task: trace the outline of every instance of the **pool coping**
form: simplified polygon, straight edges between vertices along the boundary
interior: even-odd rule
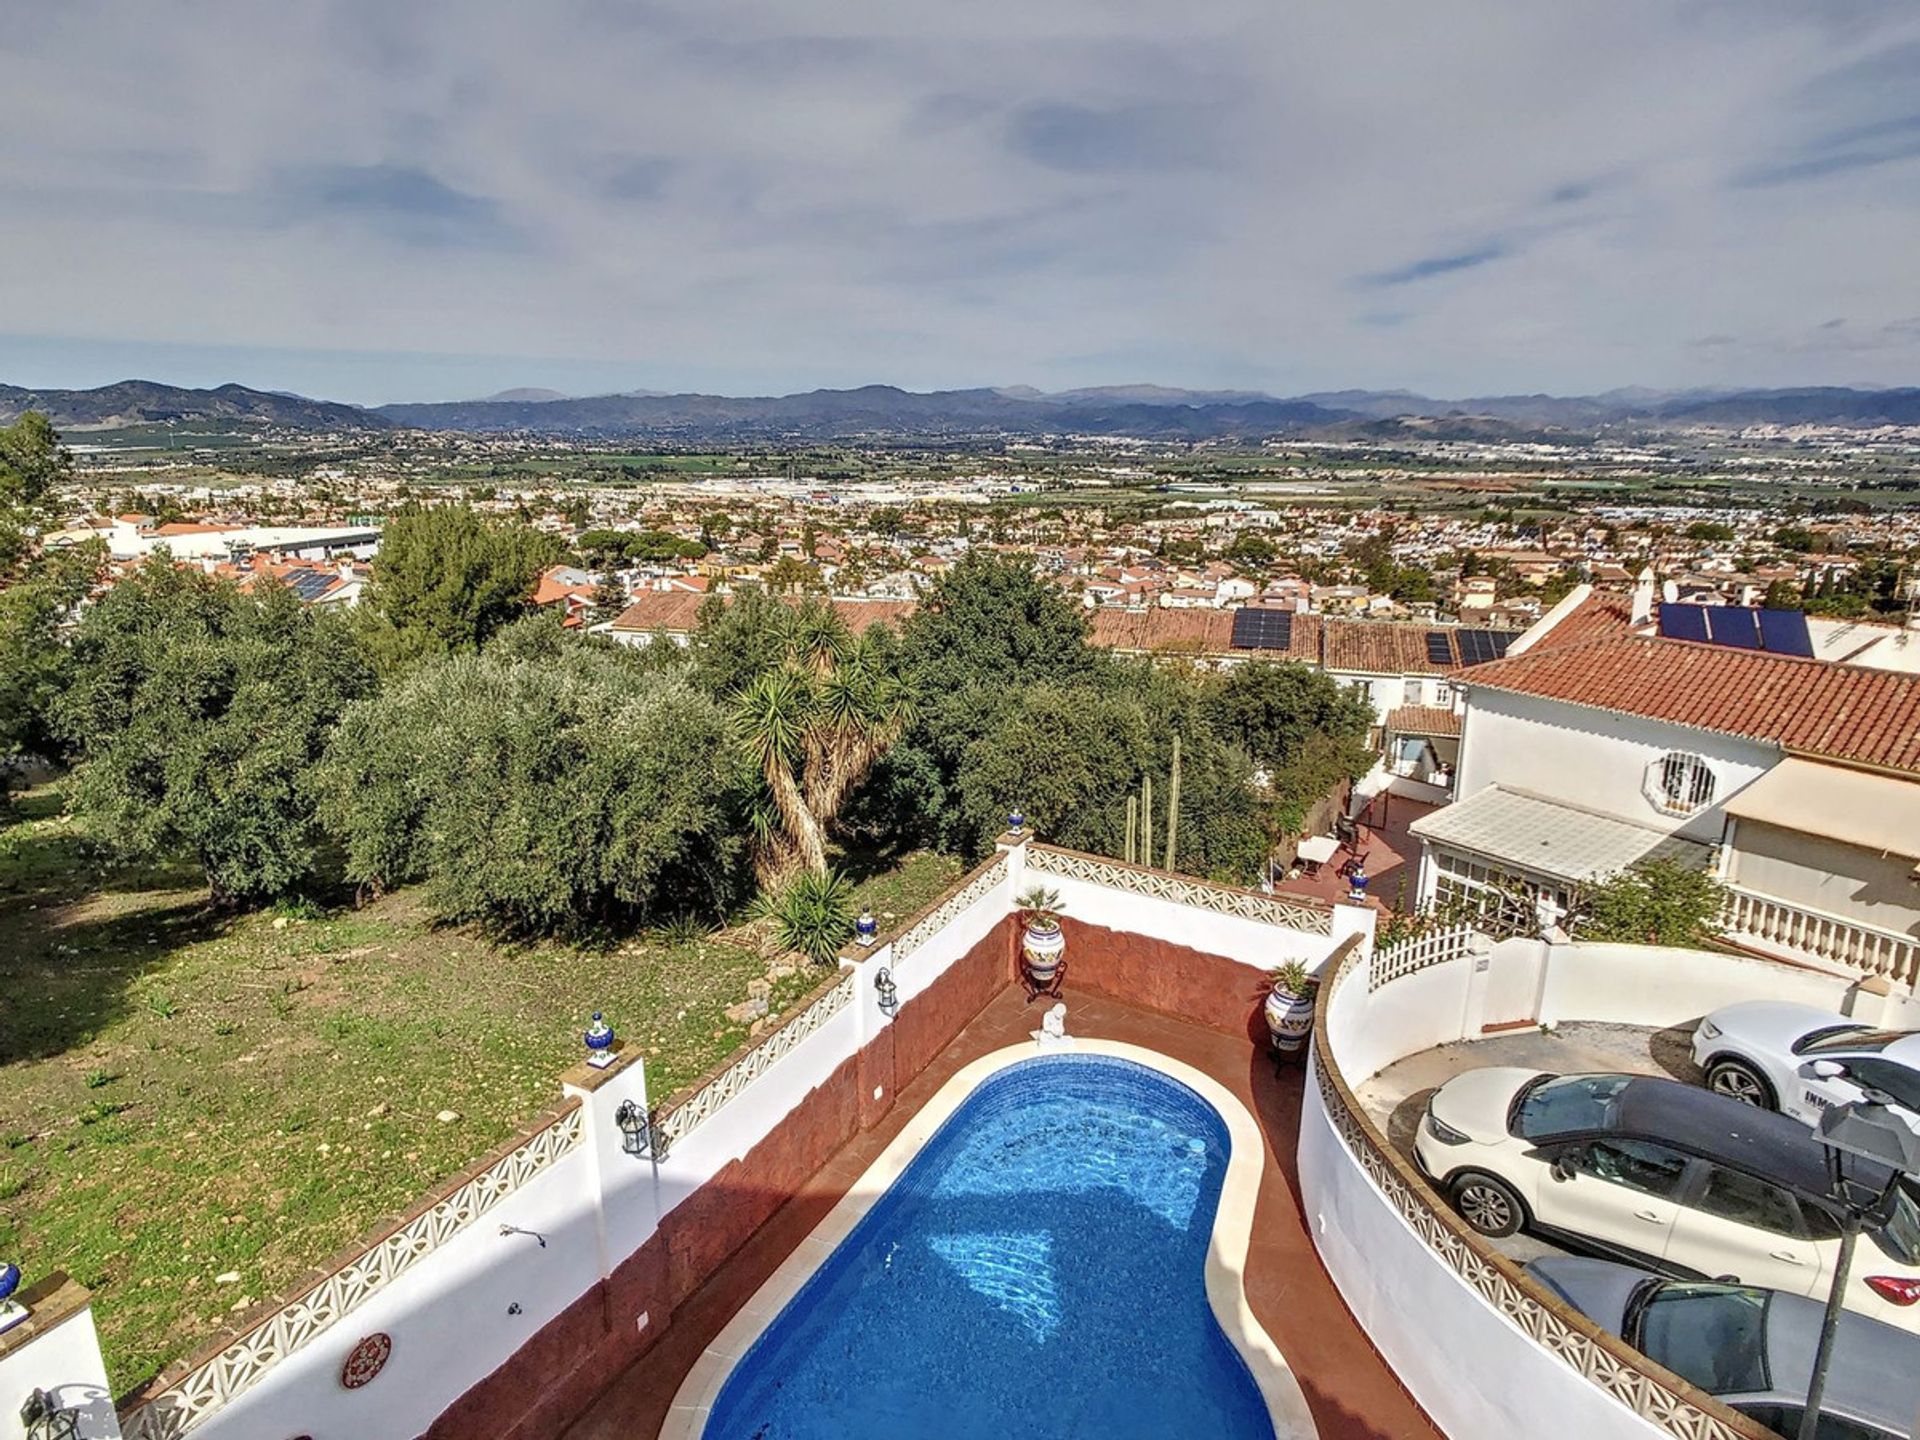
[[[1229,1154],[1204,1267],[1208,1301],[1222,1330],[1248,1368],[1265,1403],[1277,1440],[1317,1440],[1318,1431],[1299,1383],[1281,1351],[1252,1312],[1245,1293],[1244,1277],[1265,1154],[1264,1138],[1251,1112],[1225,1086],[1200,1070],[1142,1046],[1076,1036],[1068,1047],[1053,1048],[1025,1042],[988,1053],[959,1070],[909,1121],[827,1215],[745,1303],[699,1356],[676,1393],[658,1440],[699,1440],[714,1402],[737,1364],[819,1267],[893,1184],[938,1130],[985,1080],[1014,1064],[1043,1055],[1077,1052],[1129,1060],[1162,1074],[1194,1091],[1216,1111],[1229,1131]]]

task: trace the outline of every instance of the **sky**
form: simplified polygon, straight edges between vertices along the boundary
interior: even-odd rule
[[[1404,387],[1439,396],[1656,387],[1920,383],[1920,5],[1904,0],[915,0],[536,0],[65,0],[11,9],[0,42],[7,88],[0,148],[0,383],[80,387],[134,376],[195,385],[232,381],[362,403],[468,398],[519,385],[586,394],[636,389],[756,394],[875,383],[925,388],[1151,383],[1275,392]]]

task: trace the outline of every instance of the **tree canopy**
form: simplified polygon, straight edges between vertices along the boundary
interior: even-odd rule
[[[346,711],[318,779],[322,815],[343,846],[347,878],[379,889],[422,880],[431,906],[447,920],[476,920],[513,933],[576,931],[602,924],[722,911],[737,898],[751,775],[741,763],[720,707],[693,687],[685,671],[649,672],[640,658],[532,619],[509,629],[485,652],[432,659]]]
[[[529,611],[531,594],[541,571],[562,559],[557,539],[524,524],[495,522],[462,504],[404,508],[384,527],[367,598],[370,644],[383,661],[395,663],[425,655],[478,649],[497,631]]]
[[[321,841],[308,779],[341,708],[373,689],[373,675],[344,624],[334,614],[304,606],[286,588],[269,583],[256,598],[198,571],[178,569],[162,549],[87,611],[72,645],[70,684],[54,705],[55,725],[79,756],[70,801],[112,845],[130,856],[155,858],[185,849],[203,866],[217,902],[240,903],[289,894],[313,877]]]

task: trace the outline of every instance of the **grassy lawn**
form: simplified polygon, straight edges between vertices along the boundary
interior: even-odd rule
[[[697,940],[642,936],[611,950],[499,945],[472,931],[432,928],[407,894],[316,918],[215,915],[190,869],[107,869],[47,788],[30,792],[0,824],[0,1177],[0,1254],[19,1260],[30,1278],[60,1267],[90,1287],[113,1383],[123,1391],[204,1342],[226,1315],[279,1292],[363,1232],[499,1143],[558,1096],[556,1077],[580,1052],[578,1034],[596,1007],[647,1055],[651,1095],[662,1099],[739,1045],[748,1032],[722,1015],[770,964],[748,938],[726,932]],[[859,896],[881,916],[917,910],[960,875],[957,861],[916,854],[862,882]],[[818,983],[820,972],[806,969],[775,987],[776,1009]]]

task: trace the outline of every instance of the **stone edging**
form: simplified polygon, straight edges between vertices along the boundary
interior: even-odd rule
[[[1300,1386],[1283,1354],[1254,1316],[1245,1296],[1243,1278],[1264,1161],[1264,1141],[1257,1122],[1238,1099],[1211,1077],[1186,1064],[1144,1048],[1113,1041],[1076,1037],[1068,1052],[1128,1059],[1195,1090],[1221,1117],[1230,1135],[1228,1168],[1217,1205],[1205,1267],[1208,1298],[1218,1323],[1249,1369],[1265,1401],[1278,1440],[1317,1440],[1318,1432]],[[817,1269],[899,1177],[925,1145],[983,1081],[1011,1065],[1049,1052],[1021,1043],[983,1056],[956,1073],[913,1117],[833,1209],[733,1317],[699,1357],[676,1394],[658,1440],[698,1440],[713,1403],[736,1365]]]
[[[1778,1440],[1770,1432],[1649,1359],[1554,1296],[1468,1228],[1411,1163],[1402,1158],[1356,1100],[1331,1053],[1327,1022],[1333,995],[1364,959],[1357,945],[1331,957],[1319,990],[1313,1035],[1313,1078],[1329,1122],[1354,1161],[1415,1235],[1467,1286],[1527,1336],[1650,1424],[1679,1440]]]

